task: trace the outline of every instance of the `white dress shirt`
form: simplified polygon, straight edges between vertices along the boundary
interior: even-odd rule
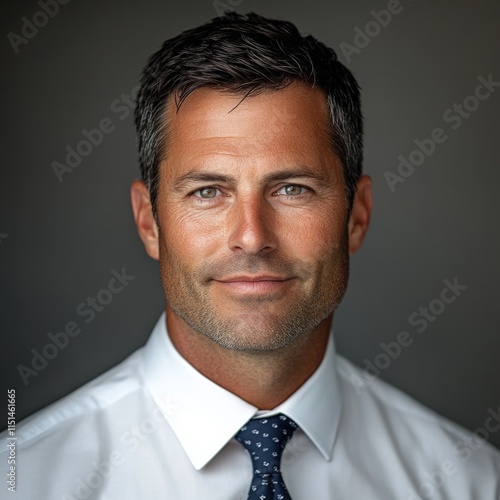
[[[469,432],[446,420],[380,380],[374,380],[360,388],[361,370],[335,353],[332,333],[323,361],[315,373],[287,400],[272,411],[263,412],[204,377],[179,354],[170,341],[163,314],[146,345],[117,366],[66,397],[24,420],[16,428],[16,494],[9,493],[5,481],[0,490],[0,497],[21,500],[71,500],[90,499],[113,500],[245,500],[251,483],[252,467],[249,453],[232,437],[253,416],[284,413],[300,426],[288,444],[282,459],[282,475],[293,500],[408,500],[413,499],[500,500],[500,453],[488,444],[475,440]],[[7,466],[7,434],[1,434],[0,462],[4,472]],[[492,414],[491,426],[500,422],[500,415]]]

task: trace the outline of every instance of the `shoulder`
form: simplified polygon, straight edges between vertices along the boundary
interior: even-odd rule
[[[403,463],[415,473],[415,484],[423,484],[431,478],[448,479],[453,476],[453,481],[448,481],[446,487],[472,489],[480,483],[490,484],[493,489],[499,487],[498,482],[500,475],[500,452],[486,441],[492,433],[500,430],[500,408],[496,412],[490,408],[485,415],[485,425],[474,432],[470,432],[457,424],[441,416],[404,393],[373,375],[369,379],[364,371],[341,356],[337,356],[337,365],[342,393],[344,428],[348,434],[355,432],[361,433],[366,445],[367,452],[384,460]]]
[[[17,446],[29,446],[33,443],[42,440],[46,440],[53,436],[73,430],[84,428],[101,415],[107,412],[112,412],[142,390],[140,363],[143,349],[139,349],[119,364],[61,399],[40,410],[17,424],[16,428]],[[5,451],[4,440],[0,451]]]

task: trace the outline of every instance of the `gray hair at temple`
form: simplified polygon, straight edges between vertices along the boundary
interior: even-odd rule
[[[269,19],[253,13],[245,15],[227,13],[203,25],[186,31],[164,42],[160,49],[149,58],[142,75],[135,114],[140,164],[142,179],[148,187],[155,217],[159,177],[159,165],[167,153],[167,143],[165,108],[168,98],[173,95],[178,110],[190,93],[203,86],[242,95],[244,98],[267,90],[279,90],[294,82],[301,82],[323,91],[327,99],[330,117],[329,128],[332,148],[342,162],[349,210],[355,195],[357,182],[362,172],[362,158],[363,126],[359,87],[351,72],[338,60],[335,51],[310,36],[303,37],[291,22]]]

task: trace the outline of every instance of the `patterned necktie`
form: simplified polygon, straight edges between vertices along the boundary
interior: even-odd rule
[[[239,431],[235,437],[247,450],[251,455],[254,473],[248,497],[249,500],[292,500],[283,481],[280,469],[281,458],[284,448],[297,428],[297,424],[282,413],[272,417],[251,420]]]

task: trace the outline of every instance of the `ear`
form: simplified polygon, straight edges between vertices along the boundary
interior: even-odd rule
[[[136,180],[131,184],[131,200],[134,217],[138,232],[141,239],[149,256],[157,260],[159,259],[159,233],[157,224],[153,215],[152,207],[148,189],[142,181]]]
[[[349,253],[353,254],[360,248],[368,229],[372,208],[372,182],[370,176],[362,175],[357,184],[357,188],[350,217],[348,226],[349,238]]]

